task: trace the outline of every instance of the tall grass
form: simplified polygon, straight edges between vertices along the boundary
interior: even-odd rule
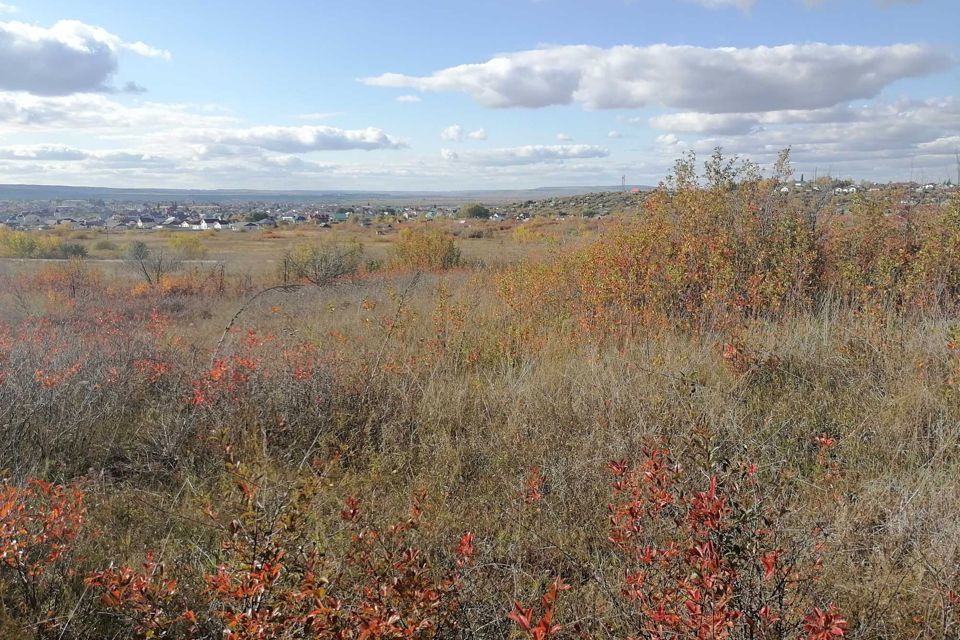
[[[750,638],[748,598],[761,597],[788,557],[811,570],[802,581],[784,568],[784,593],[797,605],[761,637],[814,637],[810,625],[842,625],[852,638],[945,637],[955,633],[960,496],[960,360],[955,326],[960,209],[897,212],[888,201],[863,200],[844,219],[777,198],[767,181],[743,181],[710,188],[663,190],[650,198],[643,218],[626,220],[586,246],[499,269],[445,270],[448,241],[403,238],[415,251],[441,259],[427,271],[420,256],[383,272],[357,271],[309,284],[308,272],[287,271],[306,285],[249,298],[272,281],[190,272],[176,274],[177,286],[101,274],[84,262],[7,274],[0,282],[0,464],[15,489],[34,477],[83,489],[85,536],[74,537],[46,571],[58,592],[33,609],[17,596],[15,575],[4,573],[4,631],[29,630],[41,637],[143,636],[156,612],[155,635],[214,637],[262,604],[274,637],[298,637],[308,573],[329,580],[316,605],[346,612],[317,614],[332,629],[358,629],[392,610],[421,637],[501,637],[527,631],[506,619],[513,602],[533,603],[557,575],[571,586],[547,599],[559,635],[603,638],[649,634],[651,597],[688,580],[689,565],[660,565],[661,590],[625,596],[625,578],[639,569],[631,545],[611,545],[610,503],[653,517],[642,499],[626,500],[607,467],[612,460],[642,469],[651,449],[669,451],[670,515],[638,521],[650,545],[712,544],[723,551],[709,565],[738,608],[724,609],[725,634]],[[366,557],[354,534],[390,541],[393,565]],[[276,579],[249,573],[265,548],[286,558]],[[723,504],[715,518],[691,501],[714,481]],[[374,617],[371,593],[401,576],[413,586],[384,594]],[[264,596],[251,605],[232,580],[254,580]],[[311,249],[309,264],[328,264]],[[365,519],[356,529],[351,503]],[[532,630],[539,613],[522,618]]]

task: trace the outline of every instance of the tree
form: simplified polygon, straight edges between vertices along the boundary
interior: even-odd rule
[[[177,262],[166,255],[163,248],[154,253],[144,241],[135,241],[129,245],[127,253],[128,259],[137,265],[141,273],[149,285],[158,285],[165,275],[177,268]]]
[[[794,173],[790,158],[791,148],[787,147],[779,152],[777,160],[774,165],[774,177],[778,183],[784,183],[790,180]]]
[[[462,218],[471,219],[485,219],[490,217],[491,213],[487,208],[482,205],[477,203],[465,205],[460,209],[460,214]]]
[[[730,158],[724,158],[721,146],[716,146],[711,158],[704,163],[706,181],[709,188],[724,191],[732,189],[737,180],[738,174],[736,164],[738,160],[737,156]]]

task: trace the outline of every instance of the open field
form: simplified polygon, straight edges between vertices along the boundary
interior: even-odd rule
[[[894,195],[861,196],[843,217],[775,198],[768,180],[745,179],[701,188],[682,183],[649,196],[642,214],[589,220],[404,224],[384,235],[351,225],[250,233],[200,233],[202,256],[179,260],[173,234],[123,232],[72,236],[90,250],[82,261],[0,261],[0,466],[7,474],[0,496],[0,630],[7,637],[458,638],[943,638],[960,634],[960,316],[960,199],[946,207],[903,209]],[[161,250],[178,259],[160,272],[152,269]],[[146,242],[146,253],[129,258],[133,241]]]
[[[400,230],[424,225],[447,232],[459,239],[461,252],[466,262],[493,265],[515,262],[542,248],[553,249],[578,243],[583,239],[593,237],[605,226],[615,223],[610,220],[545,220],[523,223],[476,220],[461,224],[454,220],[427,222],[391,222],[389,230],[378,232],[377,228],[348,224],[339,224],[326,228],[316,225],[306,225],[251,232],[224,231],[119,231],[58,229],[47,233],[60,242],[82,245],[92,263],[125,261],[130,244],[141,241],[153,250],[165,250],[175,254],[177,238],[195,238],[202,246],[202,261],[227,263],[234,270],[274,268],[284,251],[299,243],[329,243],[338,244],[361,243],[369,259],[382,261],[388,258],[389,249]],[[4,258],[0,250],[0,260],[17,261],[10,257]]]

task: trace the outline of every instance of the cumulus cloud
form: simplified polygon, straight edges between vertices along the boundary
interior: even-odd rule
[[[619,139],[624,137],[622,133],[616,130],[612,130],[608,132],[607,137],[611,139]]]
[[[137,150],[87,150],[65,145],[21,145],[0,147],[0,161],[37,166],[38,169],[55,169],[78,165],[86,167],[95,166],[105,169],[147,171],[152,171],[165,169],[170,170],[180,166],[178,160],[174,157]]]
[[[367,85],[467,93],[486,107],[540,107],[578,103],[590,109],[640,108],[654,105],[713,113],[725,113],[822,108],[857,99],[872,98],[889,85],[904,78],[921,77],[949,68],[955,62],[943,51],[916,43],[871,47],[813,43],[751,48],[710,48],[659,44],[645,47],[621,46],[606,49],[589,46],[556,46],[501,55],[483,63],[461,65],[440,70],[426,77],[389,73],[363,80]]]
[[[472,164],[484,166],[515,166],[548,163],[555,163],[573,159],[584,159],[603,158],[609,156],[609,150],[599,146],[582,144],[580,145],[530,145],[507,148],[501,148],[467,154],[455,154],[457,160],[461,159]]]
[[[76,148],[62,145],[24,145],[17,146],[0,147],[0,159],[7,160],[43,160],[72,161],[81,160],[91,157],[89,153]]]
[[[926,131],[937,133],[960,128],[960,98],[950,97],[921,100],[904,99],[891,103],[876,103],[865,106],[852,106],[848,105],[812,110],[790,110],[729,114],[718,114],[695,112],[686,112],[662,115],[651,118],[650,123],[653,127],[678,133],[741,135],[755,131],[779,126],[846,123],[853,124],[914,123],[923,125]]]
[[[682,141],[674,134],[663,134],[656,137],[655,141],[658,146],[669,148],[673,148],[683,145]]]
[[[171,54],[141,42],[127,42],[104,29],[74,20],[64,20],[46,28],[19,22],[0,22],[0,90],[24,91],[38,95],[51,96],[110,90],[110,83],[118,68],[118,52],[129,51],[141,56],[167,59]]]
[[[561,132],[556,134],[556,139],[561,142],[569,142],[573,140],[573,139],[569,134]]]
[[[657,138],[656,149],[669,156],[683,145],[705,153],[718,146],[761,162],[772,162],[778,150],[790,146],[795,162],[806,164],[809,168],[830,166],[846,175],[855,175],[876,179],[909,177],[909,166],[914,165],[931,175],[943,178],[953,173],[954,157],[960,137],[960,98],[949,97],[922,100],[904,99],[891,103],[881,103],[804,112],[788,111],[757,114],[738,114],[735,122],[718,121],[715,114],[675,114],[683,118],[666,119],[674,124],[676,133],[665,133]]]
[[[235,118],[221,114],[207,112],[201,107],[173,103],[163,104],[149,102],[133,105],[126,105],[99,94],[82,94],[52,97],[37,96],[22,92],[0,92],[0,131],[31,131],[65,129],[84,129],[103,130],[114,134],[133,129],[144,131],[175,127],[221,127],[236,122]]]
[[[486,130],[481,128],[467,134],[467,138],[471,140],[477,141],[481,141],[486,140],[488,136]]]
[[[454,124],[449,126],[442,130],[440,136],[441,140],[455,142],[460,142],[463,138],[463,128],[459,125]]]
[[[295,127],[273,126],[260,126],[243,129],[196,132],[193,137],[199,142],[246,147],[252,147],[285,153],[304,153],[313,151],[399,149],[407,146],[405,142],[377,128],[369,127],[364,129],[348,130],[325,126],[305,126]]]

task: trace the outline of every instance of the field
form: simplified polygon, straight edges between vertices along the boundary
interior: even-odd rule
[[[1,261],[0,272],[0,454],[0,636],[47,638],[805,638],[940,638],[960,635],[960,199],[946,207],[904,208],[895,192],[861,195],[845,215],[774,196],[773,181],[734,175],[700,185],[681,171],[670,186],[646,196],[641,212],[601,218],[507,222],[406,222],[384,234],[351,225],[246,233],[193,234],[200,247],[157,233],[75,234],[61,239],[86,246],[87,259]]]

